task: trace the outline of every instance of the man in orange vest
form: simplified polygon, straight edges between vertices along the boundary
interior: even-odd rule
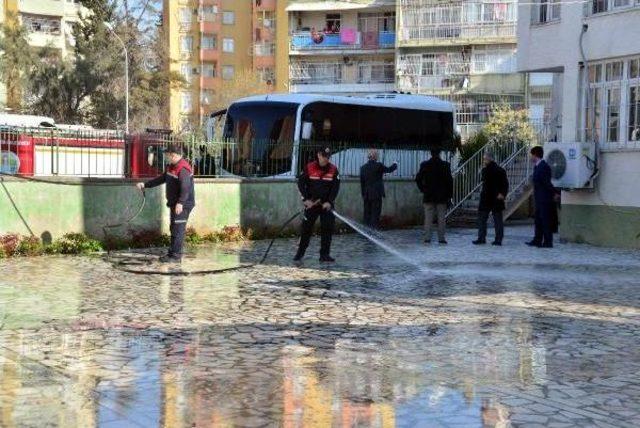
[[[298,250],[293,261],[299,261],[303,258],[310,241],[314,224],[320,216],[321,228],[320,262],[332,262],[336,261],[330,255],[330,250],[335,220],[332,210],[339,191],[340,184],[338,170],[330,161],[331,152],[329,148],[317,151],[315,160],[307,164],[298,179],[298,186],[305,209],[305,213]]]

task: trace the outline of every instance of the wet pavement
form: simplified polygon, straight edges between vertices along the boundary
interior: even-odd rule
[[[49,257],[0,261],[0,426],[203,427],[326,427],[442,427],[572,426],[640,427],[640,258],[637,251],[604,249],[580,245],[559,245],[551,250],[524,247],[530,228],[511,228],[504,247],[473,247],[473,231],[455,231],[449,235],[449,246],[422,245],[418,231],[386,232],[384,240],[424,267],[420,270],[388,255],[356,235],[337,236],[334,242],[335,265],[320,265],[313,245],[302,268],[292,267],[293,240],[277,241],[266,265],[215,275],[173,277],[124,273],[100,257]],[[182,266],[185,272],[257,262],[267,243],[260,243],[198,248]],[[133,261],[142,255],[119,255]],[[137,269],[156,269],[143,262]]]

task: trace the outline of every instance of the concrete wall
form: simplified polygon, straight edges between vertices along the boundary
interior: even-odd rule
[[[563,207],[561,215],[562,221],[560,232],[562,238],[575,242],[584,242],[596,245],[640,248],[640,188],[638,184],[640,180],[640,152],[606,152],[601,154],[601,172],[597,180],[595,190],[567,192],[563,192]]]
[[[38,237],[48,232],[54,239],[68,232],[84,232],[96,237],[103,237],[103,225],[119,223],[134,214],[140,205],[141,199],[132,182],[108,187],[89,182],[79,186],[65,186],[57,184],[27,182],[23,180],[5,179],[0,185],[0,233],[16,232],[22,234],[29,234],[29,228]],[[196,196],[197,206],[192,215],[190,223],[198,232],[203,233],[219,230],[226,226],[241,226],[263,232],[272,232],[301,207],[301,202],[295,183],[289,180],[261,180],[203,179],[196,182]],[[383,208],[383,220],[394,227],[418,224],[422,221],[421,197],[413,180],[391,179],[386,183],[387,195]],[[128,227],[110,230],[114,234],[126,234],[128,229],[141,230],[146,229],[168,231],[168,211],[164,205],[164,188],[147,190],[147,203],[141,215]],[[344,179],[336,206],[337,211],[360,220],[362,213],[359,180]],[[14,208],[9,196],[16,202]]]

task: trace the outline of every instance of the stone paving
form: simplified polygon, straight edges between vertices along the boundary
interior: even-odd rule
[[[561,245],[549,250],[527,248],[528,228],[510,228],[504,247],[472,247],[473,231],[453,231],[448,246],[422,244],[418,231],[386,232],[384,239],[423,268],[408,265],[354,234],[335,237],[336,265],[319,265],[315,245],[301,268],[291,264],[294,240],[277,241],[266,265],[218,275],[177,277],[125,274],[100,257],[49,257],[0,261],[0,427],[151,427],[156,426],[339,427],[509,427],[640,427],[640,258],[637,251],[604,249],[580,245]],[[181,268],[188,271],[256,262],[267,243],[198,248]],[[158,266],[141,264],[139,269],[154,269]]]

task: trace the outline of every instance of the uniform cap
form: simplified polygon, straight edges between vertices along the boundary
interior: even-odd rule
[[[329,158],[331,157],[331,149],[327,147],[321,149],[320,150],[319,148],[318,153],[323,155],[324,157]]]
[[[171,153],[182,154],[182,150],[181,146],[173,144],[170,144],[164,148],[164,153]]]

